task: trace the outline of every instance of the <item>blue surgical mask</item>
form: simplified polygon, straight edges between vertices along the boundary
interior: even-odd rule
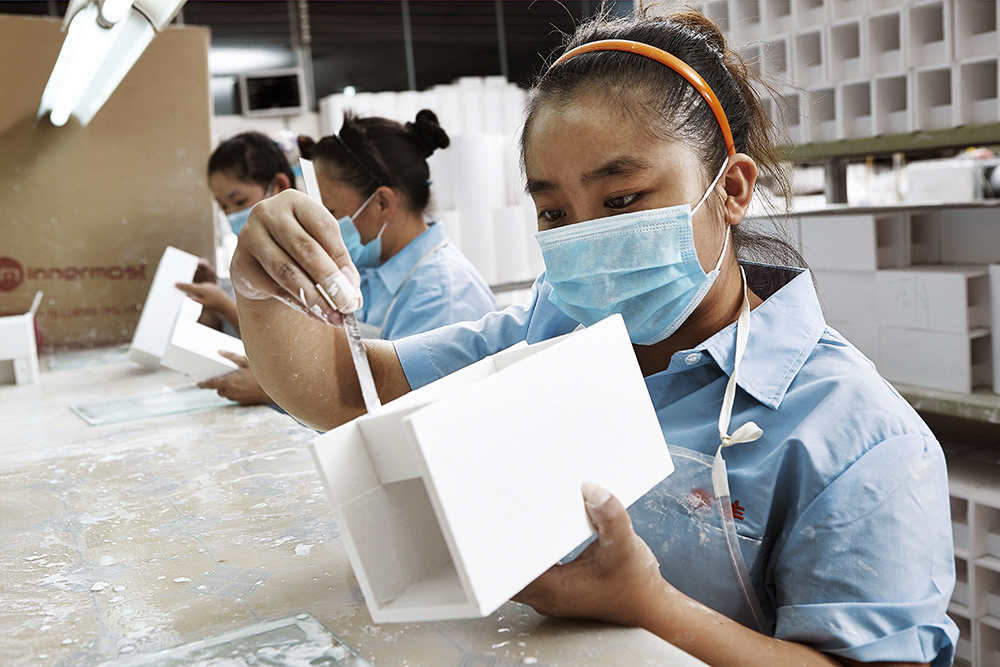
[[[381,237],[388,223],[384,223],[376,237],[366,244],[362,243],[360,235],[354,221],[367,206],[377,193],[373,192],[353,216],[344,216],[338,220],[342,238],[355,265],[358,269],[376,267],[381,264]]]
[[[226,215],[228,221],[234,233],[238,236],[241,230],[245,224],[254,205],[252,205],[244,209]],[[272,179],[264,195],[264,199],[270,197],[274,184],[274,179]]]
[[[725,165],[693,210],[688,204],[605,217],[536,233],[535,237],[541,249],[546,271],[546,280],[553,286],[549,298],[564,314],[588,327],[614,313],[621,313],[633,344],[652,345],[665,339],[676,331],[700,303],[718,276],[729,240],[728,232],[716,267],[707,275],[701,267],[694,244],[692,217],[714,189],[725,170]]]
[[[245,224],[252,209],[252,206],[226,215],[228,221],[234,233],[238,236],[241,230]]]

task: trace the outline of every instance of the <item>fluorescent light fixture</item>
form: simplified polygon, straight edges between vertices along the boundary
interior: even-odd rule
[[[73,0],[68,7],[64,27],[67,33],[55,66],[42,96],[36,118],[49,113],[52,125],[63,126],[72,115],[84,126],[88,124],[154,38],[157,30],[162,30],[179,10],[185,0]]]
[[[209,53],[209,69],[213,76],[235,75],[290,66],[293,62],[291,51],[256,47],[212,47]]]

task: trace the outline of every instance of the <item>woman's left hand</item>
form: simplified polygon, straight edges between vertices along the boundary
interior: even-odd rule
[[[236,364],[239,368],[227,374],[197,383],[198,388],[215,389],[220,396],[237,402],[242,405],[253,405],[268,404],[272,402],[270,398],[260,386],[249,366],[248,361],[245,356],[223,350],[218,353]]]
[[[624,625],[643,626],[643,619],[668,600],[672,588],[661,576],[657,560],[648,546],[634,531],[629,515],[619,500],[604,489],[591,482],[584,482],[583,491],[587,511],[597,531],[597,540],[587,547],[581,555],[570,563],[555,565],[515,596],[514,601],[529,605],[543,615],[597,619]]]
[[[186,295],[206,308],[216,311],[224,311],[229,303],[233,303],[233,298],[218,285],[210,282],[196,282],[194,283],[177,283],[176,287],[186,294]]]

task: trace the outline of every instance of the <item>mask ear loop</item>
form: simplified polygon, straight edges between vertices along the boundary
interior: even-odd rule
[[[351,215],[352,222],[360,215],[367,206],[370,203],[377,193],[377,188],[365,201],[355,213],[352,217]]]
[[[696,213],[705,202],[718,184],[720,180],[727,168],[729,159],[727,158],[713,181],[701,199],[692,211],[692,216]],[[723,247],[716,265],[714,271],[718,272],[720,269],[727,250],[730,238],[730,231],[727,229]]]

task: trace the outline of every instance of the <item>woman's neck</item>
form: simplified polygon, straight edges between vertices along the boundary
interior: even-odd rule
[[[400,252],[417,237],[429,228],[420,212],[405,211],[398,214],[389,220],[382,237],[382,251],[381,258],[383,263]]]
[[[647,377],[666,370],[673,355],[682,350],[694,348],[738,319],[744,296],[744,286],[738,263],[733,258],[725,267],[701,303],[675,333],[666,339],[653,345],[633,345],[643,376]],[[747,295],[752,310],[764,301],[748,288]]]

